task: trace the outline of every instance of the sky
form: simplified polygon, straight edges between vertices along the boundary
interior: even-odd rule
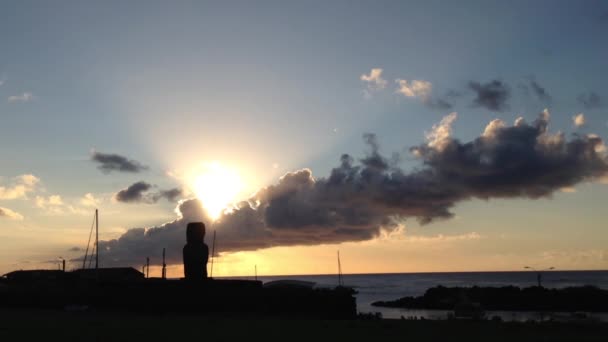
[[[145,1],[7,1],[0,14],[0,275],[15,269],[54,268],[65,258],[69,268],[81,267],[96,207],[99,211],[101,266],[133,266],[139,269],[149,256],[157,274],[163,248],[167,249],[170,276],[181,277],[181,255],[187,221],[204,221],[207,227],[207,245],[214,230],[217,237],[214,276],[249,276],[257,265],[258,275],[337,273],[336,253],[339,249],[344,273],[522,270],[524,266],[569,270],[608,269],[608,211],[608,156],[602,138],[608,137],[608,44],[608,4],[601,1],[305,1]]]

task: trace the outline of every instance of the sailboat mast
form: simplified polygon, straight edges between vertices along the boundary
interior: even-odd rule
[[[95,212],[96,232],[96,238],[95,242],[96,250],[96,261],[95,268],[98,269],[99,265],[99,244],[98,246],[99,240],[99,236],[98,235],[99,231],[98,230],[99,226],[98,209],[96,209]]]
[[[210,274],[210,278],[212,278],[213,274],[214,257],[215,253],[215,247],[216,235],[216,231],[214,230],[212,246],[211,261],[211,267]]]

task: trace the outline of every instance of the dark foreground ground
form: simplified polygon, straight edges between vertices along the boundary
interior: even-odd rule
[[[540,323],[506,323],[486,321],[438,321],[374,320],[332,321],[325,320],[266,318],[224,315],[220,317],[184,315],[152,315],[125,313],[91,312],[73,312],[0,308],[0,341],[181,341],[252,341],[371,341],[375,342],[400,340],[421,341],[588,341],[608,341],[608,324]]]

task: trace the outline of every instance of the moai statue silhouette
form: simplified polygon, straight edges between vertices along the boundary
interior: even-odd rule
[[[183,249],[183,259],[185,279],[195,281],[207,279],[207,265],[209,254],[208,246],[204,243],[205,229],[204,223],[200,222],[190,222],[187,226],[187,242]]]

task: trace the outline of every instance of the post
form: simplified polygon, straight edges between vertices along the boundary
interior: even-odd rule
[[[163,252],[162,256],[163,260],[162,269],[162,279],[166,279],[166,265],[165,252],[165,248],[163,248]]]
[[[539,288],[542,287],[542,272],[547,271],[549,271],[555,269],[553,266],[545,269],[537,269],[533,267],[528,266],[524,266],[524,269],[529,269],[535,271],[537,274],[537,284]]]
[[[257,265],[255,265],[255,279],[257,282]]]
[[[66,263],[65,259],[62,259],[62,269],[64,273],[66,269]]]
[[[150,263],[150,259],[148,256],[146,259],[146,278],[149,278],[149,271]]]
[[[342,275],[341,266],[340,255],[339,251],[337,251],[338,267],[338,280],[339,286],[342,286]]]

